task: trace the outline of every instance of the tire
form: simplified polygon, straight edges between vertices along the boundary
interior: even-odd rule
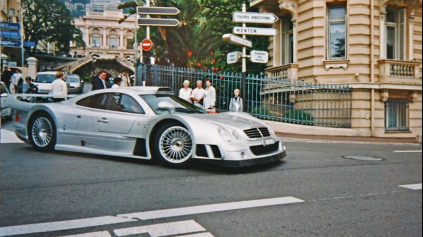
[[[193,141],[192,137],[189,131],[184,127],[179,124],[175,123],[170,123],[160,128],[157,133],[153,141],[152,150],[153,155],[158,158],[158,162],[168,167],[173,168],[185,168],[190,164],[192,160],[192,156],[194,148]]]
[[[38,113],[30,120],[28,129],[29,139],[30,142],[36,150],[43,152],[49,152],[54,150],[56,143],[57,136],[56,131],[56,127],[53,120],[49,114],[43,113]]]

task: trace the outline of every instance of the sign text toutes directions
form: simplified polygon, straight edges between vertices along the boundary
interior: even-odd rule
[[[259,24],[271,24],[269,25],[276,23],[279,19],[275,14],[269,13],[262,13],[242,12],[235,12],[233,15],[233,22],[236,23],[240,23]]]

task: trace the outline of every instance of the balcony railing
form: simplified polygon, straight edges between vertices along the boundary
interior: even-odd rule
[[[387,60],[379,60],[380,78],[380,83],[391,83],[410,84],[414,85],[417,84],[421,84],[421,80],[415,80],[420,78],[420,68],[421,62],[415,61],[409,61]]]

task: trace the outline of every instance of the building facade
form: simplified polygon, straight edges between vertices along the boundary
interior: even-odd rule
[[[125,16],[121,10],[106,10],[103,12],[87,12],[86,16],[79,18],[75,18],[75,26],[83,32],[83,38],[87,46],[85,49],[81,48],[73,48],[72,50],[78,54],[76,55],[84,55],[88,56],[93,53],[98,54],[119,56],[123,58],[133,58],[135,55],[134,47],[135,31],[135,17],[131,17],[121,24],[119,24],[119,20]]]
[[[274,26],[281,32],[277,36],[271,37],[269,51],[272,58],[268,65],[267,74],[274,76],[281,76],[293,80],[304,80],[315,83],[346,84],[353,88],[353,127],[361,136],[390,137],[413,137],[422,136],[422,0],[292,0],[288,1],[276,0],[253,0],[251,6],[260,8],[261,12],[273,13],[281,19]]]

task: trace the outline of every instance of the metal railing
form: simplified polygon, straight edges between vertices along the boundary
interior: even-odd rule
[[[345,85],[323,84],[308,83],[304,81],[294,81],[281,77],[270,78],[264,75],[247,75],[247,96],[246,100],[247,108],[247,112],[258,118],[266,120],[303,125],[339,128],[351,128],[352,122],[352,92],[351,88]],[[156,86],[171,87],[175,95],[179,95],[179,91],[183,84],[184,80],[189,80],[194,88],[197,80],[203,80],[210,79],[217,92],[216,108],[221,112],[228,111],[230,101],[233,97],[234,90],[242,88],[242,75],[234,73],[216,73],[213,71],[206,71],[183,68],[179,68],[162,66],[152,66],[150,72],[150,81]],[[143,67],[143,73],[144,81],[146,78],[146,67]]]

